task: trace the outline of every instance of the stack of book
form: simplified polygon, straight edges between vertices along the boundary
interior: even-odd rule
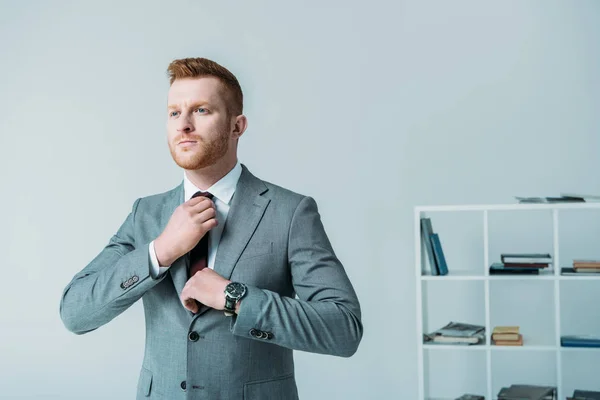
[[[564,275],[600,275],[600,260],[574,260],[571,268],[566,268],[568,267],[561,268],[561,273]]]
[[[575,193],[560,193],[560,195],[552,196],[537,196],[531,197],[515,196],[515,199],[520,203],[575,203],[596,202],[600,202],[600,195],[594,195]]]
[[[449,322],[447,325],[433,332],[424,335],[424,342],[434,344],[445,344],[466,345],[470,345],[482,343],[485,337],[485,326],[471,324],[460,322]]]
[[[501,256],[501,262],[497,262],[492,264],[489,269],[490,275],[505,274],[539,274],[540,270],[549,268],[552,263],[552,256],[547,253],[503,253]]]
[[[520,384],[514,384],[509,387],[504,387],[499,391],[497,399],[500,400],[557,400],[557,392],[556,387],[548,386],[540,386]]]
[[[520,204],[543,203],[576,203],[585,202],[586,200],[580,197],[564,196],[527,197],[520,196],[515,196],[515,198]]]
[[[469,394],[464,394],[454,400],[485,400],[485,397],[481,395]]]
[[[519,330],[519,326],[496,326],[493,330],[492,336],[492,340],[495,345],[512,346],[523,346],[523,337]]]

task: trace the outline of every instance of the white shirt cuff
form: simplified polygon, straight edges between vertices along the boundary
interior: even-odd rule
[[[152,241],[149,246],[149,253],[151,262],[150,263],[150,274],[153,279],[159,278],[168,270],[169,266],[163,266],[165,267],[160,266],[157,258],[154,246],[154,241]]]

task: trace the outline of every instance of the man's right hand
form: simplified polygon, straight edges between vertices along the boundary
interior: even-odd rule
[[[163,232],[156,239],[154,243],[155,252],[160,265],[163,266],[171,265],[174,261],[186,253],[192,250],[204,235],[210,230],[217,226],[216,213],[216,209],[213,201],[203,196],[199,196],[191,199],[176,208]]]

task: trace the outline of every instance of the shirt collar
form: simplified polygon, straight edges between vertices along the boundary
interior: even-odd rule
[[[206,190],[223,203],[229,204],[235,191],[237,184],[242,172],[241,164],[238,161],[232,170],[229,172],[222,178]],[[192,195],[198,191],[200,191],[189,179],[184,170],[184,191],[185,201],[191,200]]]

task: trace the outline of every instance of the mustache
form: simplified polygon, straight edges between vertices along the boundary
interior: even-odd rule
[[[180,143],[184,141],[193,141],[200,142],[203,140],[199,137],[201,136],[187,135],[178,135],[174,140],[175,143]]]

